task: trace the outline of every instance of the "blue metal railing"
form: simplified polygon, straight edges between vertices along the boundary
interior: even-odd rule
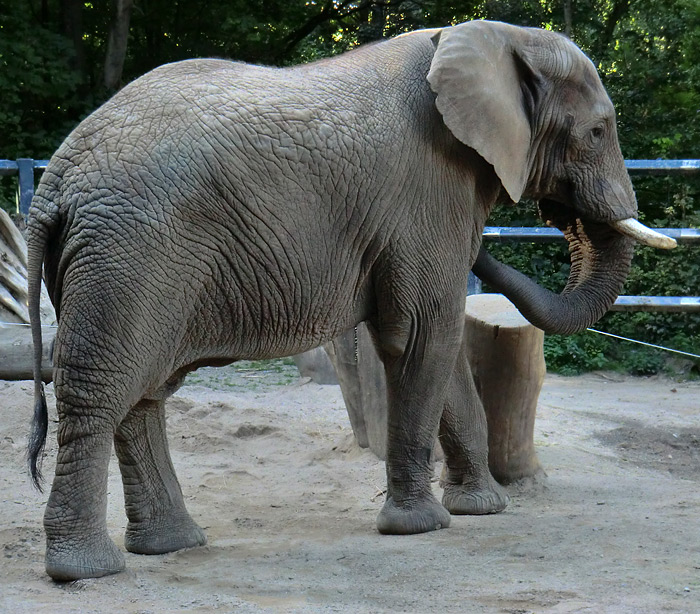
[[[492,242],[502,242],[523,241],[535,243],[542,242],[547,242],[558,239],[563,239],[563,233],[556,228],[544,227],[488,227],[484,227],[483,238]],[[700,229],[682,228],[657,228],[656,231],[675,239],[679,243],[700,243]]]
[[[619,296],[610,311],[645,311],[668,312],[700,312],[700,297],[630,296]],[[563,238],[563,234],[557,229],[545,227],[485,227],[483,235],[485,241],[500,242],[512,242],[516,241],[533,242],[547,242]],[[680,228],[658,228],[657,231],[676,240],[680,244],[700,244],[700,229]],[[479,279],[470,279],[469,294],[477,294],[481,292]]]
[[[19,192],[19,209],[22,214],[26,216],[28,212],[34,192],[35,178],[35,172],[39,171],[43,172],[48,164],[48,160],[37,160],[24,158],[20,158],[15,161],[9,160],[0,160],[0,176],[14,175],[18,174]]]
[[[700,297],[623,296],[619,296],[611,310],[618,311],[700,312]],[[18,175],[19,191],[19,210],[25,216],[28,212],[34,192],[35,174],[46,169],[49,160],[38,160],[22,158],[15,160],[0,160],[0,176]],[[687,160],[626,160],[625,164],[630,176],[691,176],[700,175],[700,160],[695,159]],[[544,227],[485,227],[483,236],[486,241],[508,242],[513,241],[540,242],[563,239],[562,233],[556,229]],[[682,228],[663,228],[657,230],[683,244],[700,244],[700,229]],[[470,273],[468,294],[480,293],[481,289],[481,282]]]
[[[630,175],[634,176],[637,175],[694,175],[700,173],[700,160],[695,159],[683,160],[660,160],[626,160],[625,165]]]

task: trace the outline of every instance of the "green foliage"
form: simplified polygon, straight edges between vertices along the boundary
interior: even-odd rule
[[[606,355],[610,349],[610,344],[604,337],[600,337],[590,333],[566,336],[553,335],[545,337],[544,348],[545,359],[548,370],[557,372],[564,375],[575,375],[586,371],[610,368],[610,363]]]
[[[5,158],[31,157],[40,158],[49,156],[65,134],[88,108],[91,101],[84,99],[81,91],[82,77],[72,66],[74,56],[73,49],[66,37],[52,30],[49,26],[28,20],[26,7],[20,2],[0,2],[0,91],[2,95],[0,109],[0,157]]]
[[[626,158],[697,158],[700,139],[700,5],[698,0],[621,0],[471,0],[211,0],[204,4],[179,0],[139,0],[134,3],[122,80],[124,84],[158,65],[190,57],[212,56],[284,66],[328,57],[364,43],[423,27],[438,27],[479,17],[566,32],[592,57],[617,108],[620,143]],[[48,157],[76,123],[112,93],[104,89],[102,74],[112,16],[112,3],[71,0],[0,0],[0,158]],[[656,371],[668,362],[658,351],[633,348],[628,344],[586,334],[546,340],[548,367],[565,372],[622,366],[639,373]],[[625,290],[626,294],[699,295],[700,254],[697,247],[683,247],[669,253],[639,248]],[[642,178],[635,180],[641,219],[652,226],[700,227],[700,179]],[[695,352],[700,348],[699,316],[637,313],[607,315],[598,325],[602,330]],[[496,256],[530,275],[554,291],[563,288],[569,269],[567,249],[563,244],[501,244],[488,247]],[[539,225],[533,202],[494,211],[489,225]],[[0,207],[14,208],[15,181],[0,179]]]
[[[599,69],[618,111],[620,141],[626,156],[630,158],[684,158],[697,157],[697,137],[700,130],[700,115],[696,112],[700,105],[700,41],[697,33],[700,29],[700,14],[697,1],[689,0],[668,0],[661,11],[657,2],[650,0],[632,1],[628,17],[616,28],[616,38],[606,49],[598,50]]]
[[[548,370],[565,375],[574,375],[593,370],[613,370],[641,376],[663,373],[670,376],[693,377],[700,375],[700,360],[682,357],[657,349],[618,339],[606,337],[591,331],[584,332],[569,336],[551,335],[545,337],[544,352]],[[595,330],[614,330],[619,336],[638,340],[642,337],[654,338],[646,332],[648,323],[646,318],[635,326],[631,314],[617,314],[613,316],[607,316],[595,326]],[[693,338],[684,335],[680,337],[668,336],[664,334],[669,346],[675,349],[697,354],[697,344],[700,339],[697,335]],[[617,323],[607,321],[612,317],[625,317],[623,321]],[[661,323],[664,330],[667,326],[668,320],[664,319]],[[677,322],[686,316],[674,316]]]

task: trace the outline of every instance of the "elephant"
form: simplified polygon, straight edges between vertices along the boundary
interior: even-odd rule
[[[165,400],[197,367],[293,355],[321,345],[359,323],[367,321],[386,373],[388,402],[387,495],[376,524],[382,534],[411,534],[449,527],[451,514],[499,512],[509,497],[488,473],[485,419],[468,369],[455,369],[460,344],[468,273],[471,269],[514,302],[529,320],[547,332],[566,333],[588,327],[612,305],[628,273],[635,240],[665,248],[666,238],[638,223],[636,200],[618,144],[614,109],[591,61],[564,35],[496,22],[476,21],[439,29],[420,30],[305,65],[283,68],[257,66],[219,59],[196,59],[160,66],[123,88],[73,130],[51,159],[35,193],[27,223],[29,302],[36,356],[35,403],[28,453],[32,479],[41,486],[40,460],[47,435],[47,406],[40,376],[41,333],[38,312],[42,272],[58,318],[53,372],[58,420],[57,465],[44,517],[47,573],[58,582],[122,571],[126,560],[106,531],[106,488],[109,456],[114,445],[122,474],[127,518],[125,548],[133,553],[156,554],[205,544],[205,534],[187,512],[169,453],[165,429]],[[563,230],[571,246],[571,278],[560,296],[491,258],[480,246],[488,213],[495,205],[516,202],[524,195],[538,201],[542,220]],[[431,493],[431,452],[438,433],[446,457],[445,490],[442,504]]]

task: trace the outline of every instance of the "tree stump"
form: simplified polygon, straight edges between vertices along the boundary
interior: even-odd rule
[[[494,477],[503,484],[539,474],[542,470],[534,449],[534,425],[537,402],[546,369],[543,351],[543,332],[530,324],[504,296],[483,294],[467,297],[463,344],[486,415],[488,425],[489,467]],[[349,330],[325,347],[336,370],[353,431],[360,447],[369,447],[381,460],[386,458],[386,436],[387,397],[384,369],[365,324],[359,324],[356,330]],[[442,453],[437,443],[435,458],[440,458]]]
[[[537,403],[546,370],[543,349],[544,332],[529,323],[505,297],[499,294],[481,294],[468,297],[466,303],[464,339],[468,357],[477,389],[483,403],[488,424],[489,466],[494,478],[504,485],[526,477],[533,477],[542,472],[534,447],[534,428]]]

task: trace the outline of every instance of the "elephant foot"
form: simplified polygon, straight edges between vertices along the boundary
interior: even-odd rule
[[[448,511],[436,500],[431,496],[430,498],[401,505],[395,503],[392,497],[388,497],[377,519],[377,527],[380,533],[400,535],[415,534],[446,528],[450,526],[450,516]]]
[[[137,554],[155,555],[205,545],[207,541],[205,533],[191,518],[188,513],[175,516],[149,518],[145,521],[128,523],[125,534],[125,546],[128,551]]]
[[[476,515],[497,513],[503,511],[509,503],[510,498],[505,489],[492,478],[486,487],[478,487],[462,484],[445,484],[442,502],[445,508],[453,515]]]
[[[92,539],[84,537],[58,540],[47,539],[47,545],[45,561],[47,574],[54,580],[60,582],[74,581],[79,579],[100,577],[120,572],[125,569],[125,559],[123,554],[106,534]]]

